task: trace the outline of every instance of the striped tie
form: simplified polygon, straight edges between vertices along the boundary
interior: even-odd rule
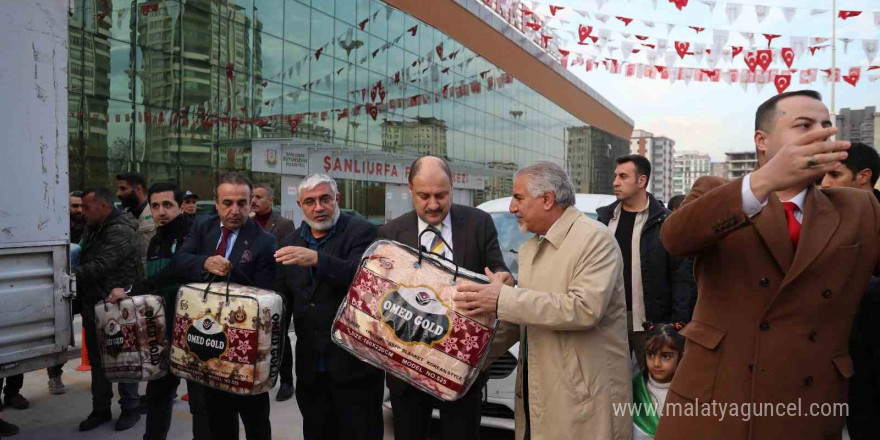
[[[431,252],[435,253],[439,255],[444,255],[445,250],[445,246],[442,240],[441,235],[435,235],[430,248]],[[442,232],[443,224],[437,225],[437,229]]]

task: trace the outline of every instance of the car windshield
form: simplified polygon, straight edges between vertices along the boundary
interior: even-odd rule
[[[495,224],[498,236],[498,240],[503,256],[505,263],[510,270],[515,279],[518,279],[518,249],[534,234],[527,232],[520,232],[515,216],[508,212],[493,212],[491,215]],[[596,213],[587,213],[587,216],[593,219],[597,218]]]

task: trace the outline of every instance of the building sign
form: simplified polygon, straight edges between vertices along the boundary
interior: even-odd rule
[[[318,172],[327,174],[337,178],[393,183],[400,183],[406,181],[406,170],[409,166],[404,166],[400,162],[388,161],[365,160],[344,156],[339,156],[318,152],[314,152],[310,158],[310,172]]]
[[[337,179],[346,179],[398,184],[406,184],[411,161],[366,159],[347,154],[335,154],[334,150],[328,148],[327,151],[313,150],[299,146],[285,145],[276,140],[270,141],[253,140],[252,155],[253,171],[278,173],[287,176],[305,176],[312,173],[323,173]],[[459,189],[476,189],[483,190],[485,186],[485,177],[467,173],[453,172],[453,187]]]

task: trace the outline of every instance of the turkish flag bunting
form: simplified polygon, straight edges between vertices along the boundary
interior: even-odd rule
[[[840,10],[838,14],[838,17],[843,20],[861,15],[862,11],[848,10]]]

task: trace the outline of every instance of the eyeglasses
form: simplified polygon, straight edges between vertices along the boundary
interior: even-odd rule
[[[317,201],[322,205],[326,207],[331,205],[335,200],[334,196],[328,195],[322,195]],[[313,209],[316,205],[316,200],[312,198],[307,198],[300,202],[303,208]]]

